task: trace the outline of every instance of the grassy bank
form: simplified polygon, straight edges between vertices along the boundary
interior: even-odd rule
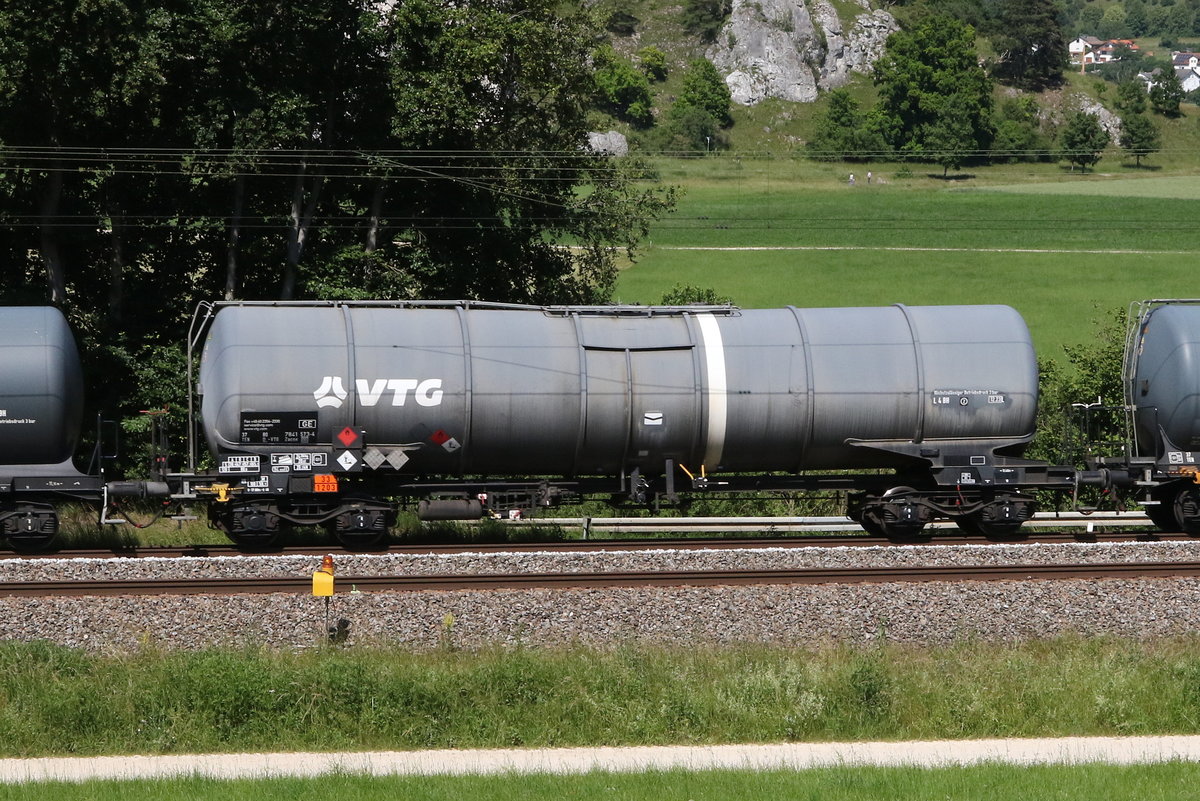
[[[0,757],[72,754],[610,745],[1181,733],[1200,732],[1200,639],[1140,643],[1106,640],[1062,639],[1010,647],[968,643],[929,650],[887,646],[862,650],[835,648],[801,651],[762,647],[679,651],[629,647],[610,652],[576,649],[411,654],[395,650],[324,650],[305,653],[233,652],[157,653],[104,657],[42,644],[0,643]]]
[[[209,798],[296,801],[334,798],[367,801],[401,798],[411,801],[450,801],[464,798],[531,801],[570,799],[621,799],[625,801],[688,799],[695,801],[759,801],[763,799],[819,799],[823,801],[926,801],[930,799],[972,799],[976,801],[1017,801],[1052,798],[1061,801],[1092,801],[1099,798],[1151,799],[1170,801],[1194,798],[1200,767],[1184,763],[1138,766],[1050,766],[1020,767],[991,765],[974,768],[927,770],[912,768],[830,768],[798,772],[776,771],[754,772],[725,771],[697,772],[670,771],[642,774],[595,773],[581,776],[537,776],[376,778],[342,775],[316,779],[280,779],[230,782],[197,778],[174,780],[0,786],[0,798],[33,801],[111,800],[132,798],[183,799]]]

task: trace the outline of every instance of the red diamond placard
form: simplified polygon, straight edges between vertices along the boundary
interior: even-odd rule
[[[431,441],[435,444],[440,445],[448,441],[451,437],[446,431],[439,429],[430,436]]]
[[[357,431],[347,426],[337,434],[337,438],[343,445],[343,446],[348,448],[357,442],[359,435]]]

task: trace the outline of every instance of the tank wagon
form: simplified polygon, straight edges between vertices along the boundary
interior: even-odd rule
[[[1073,486],[1076,472],[1020,459],[1034,432],[1038,369],[1028,329],[1016,310],[1002,306],[742,310],[728,307],[534,307],[465,303],[237,303],[208,305],[201,312],[204,344],[199,369],[199,426],[222,480],[194,487],[215,500],[209,506],[212,521],[236,539],[268,538],[283,524],[321,524],[345,541],[383,533],[394,510],[389,496],[424,497],[419,510],[425,518],[466,518],[554,504],[565,497],[604,493],[637,502],[674,502],[682,489],[731,492],[754,489],[850,489],[849,514],[870,530],[911,535],[939,516],[977,532],[1012,532],[1034,511],[1030,487]],[[833,470],[871,471],[852,476],[814,473]]]
[[[98,445],[86,474],[77,469],[72,461],[81,437],[83,386],[81,363],[73,335],[60,310],[50,307],[0,307],[0,537],[18,546],[36,547],[50,541],[59,529],[58,507],[66,501],[80,501],[104,508],[109,496],[145,496],[148,492],[166,496],[166,485],[104,480]]]
[[[1129,414],[1130,456],[1126,459],[1137,473],[1144,497],[1140,500],[1152,521],[1163,530],[1200,534],[1200,301],[1151,301],[1144,301],[1131,308],[1131,326],[1126,345],[1124,363],[1125,407]]]

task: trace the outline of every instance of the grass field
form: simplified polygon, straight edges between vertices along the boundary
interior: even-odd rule
[[[770,799],[808,799],[824,801],[915,801],[971,799],[977,801],[1140,799],[1148,801],[1181,801],[1194,798],[1200,767],[1185,762],[1140,766],[1048,766],[1018,767],[998,765],[930,770],[914,768],[829,768],[804,771],[723,771],[701,772],[668,771],[639,774],[594,773],[580,776],[400,777],[377,778],[341,775],[317,779],[286,779],[223,781],[200,778],[121,782],[53,783],[0,787],[0,800],[43,801],[116,801],[120,799],[187,800],[202,798],[241,799],[248,801],[304,801],[335,798],[344,801],[456,801],[460,799],[510,801],[558,801],[563,798],[632,801],[766,801]]]
[[[541,747],[847,741],[1186,733],[1200,733],[1200,649],[1195,638],[1140,642],[1072,637],[1010,645],[969,641],[925,649],[881,643],[857,648],[816,646],[811,650],[753,645],[684,649],[650,647],[456,650],[449,632],[442,651],[420,654],[397,648],[318,648],[302,654],[251,649],[99,655],[41,643],[0,642],[0,757],[67,755]]]
[[[888,183],[867,185],[861,167],[853,189],[844,183],[845,168],[787,159],[755,160],[710,159],[711,169],[672,161],[662,180],[679,180],[684,190],[677,211],[656,224],[640,261],[620,274],[615,300],[651,304],[676,283],[710,287],[745,307],[910,304],[1006,303],[1020,310],[1029,323],[1041,355],[1056,356],[1061,346],[1090,339],[1095,321],[1125,310],[1130,302],[1151,297],[1195,297],[1200,289],[1186,265],[1200,250],[1200,234],[1189,199],[1200,196],[1200,176],[1179,175],[1150,178],[1069,177],[1054,165],[1022,165],[990,171],[984,180],[943,181],[922,176],[895,178],[896,168],[884,165],[874,171]],[[1030,168],[1038,173],[1034,180],[1012,183]]]

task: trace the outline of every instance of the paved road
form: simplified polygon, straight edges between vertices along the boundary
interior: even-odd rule
[[[380,775],[490,774],[515,772],[580,773],[596,770],[623,771],[681,768],[698,770],[718,768],[797,769],[836,765],[916,765],[933,767],[994,761],[1018,764],[1105,762],[1123,764],[1176,760],[1200,761],[1200,736],[1166,736],[1158,737],[1081,738],[952,741],[648,747],[503,750],[452,750],[396,752],[225,754],[75,758],[0,759],[0,782],[11,783],[45,780],[123,779],[197,775],[221,778],[247,778],[271,776],[314,776],[336,771]]]

